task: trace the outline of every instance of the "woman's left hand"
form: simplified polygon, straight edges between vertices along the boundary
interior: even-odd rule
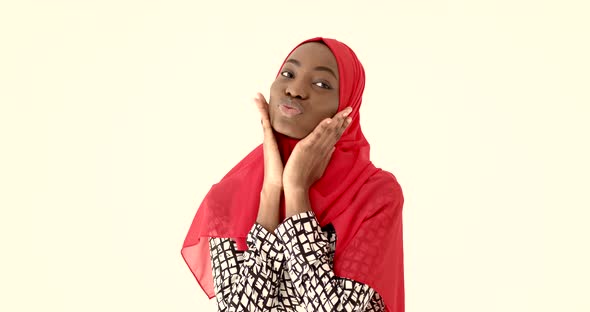
[[[300,190],[307,191],[315,182],[321,178],[330,160],[336,144],[351,121],[351,117],[347,118],[352,110],[352,107],[347,107],[332,118],[328,118],[319,123],[311,133],[297,143],[285,166],[283,174],[283,186],[286,193],[289,190]]]

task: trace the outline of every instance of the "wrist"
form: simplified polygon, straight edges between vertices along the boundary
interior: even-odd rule
[[[272,232],[278,226],[279,222],[279,208],[281,192],[281,188],[275,185],[264,185],[260,193],[260,204],[257,218],[256,222],[263,226],[267,230]]]
[[[280,196],[280,195],[283,190],[283,189],[282,185],[279,185],[263,184],[260,195],[266,197],[271,197]]]
[[[285,195],[286,213],[285,217],[286,219],[294,215],[304,212],[312,210],[309,196],[309,192],[307,188],[300,187],[296,188],[285,188]]]
[[[289,184],[285,184],[283,188],[285,195],[287,195],[287,193],[298,196],[305,195],[307,195],[309,191],[309,187],[306,187],[302,185]]]

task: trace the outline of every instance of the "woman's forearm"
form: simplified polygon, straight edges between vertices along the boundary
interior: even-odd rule
[[[273,232],[277,227],[279,223],[279,210],[280,198],[282,190],[280,187],[274,186],[263,186],[260,195],[260,203],[257,217],[256,222],[264,227],[267,231]]]

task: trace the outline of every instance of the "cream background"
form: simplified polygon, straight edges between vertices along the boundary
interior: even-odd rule
[[[367,70],[367,85],[361,115],[364,132],[371,144],[374,164],[396,174],[406,197],[404,212],[407,311],[590,311],[589,288],[588,222],[590,82],[588,1],[390,1],[386,2],[330,1],[210,1],[110,1],[2,1],[0,5],[0,237],[2,250],[0,272],[0,311],[215,311],[215,302],[207,300],[181,258],[180,249],[197,207],[208,188],[261,140],[258,116],[251,99],[257,90],[266,94],[285,54],[299,41],[318,35],[341,39],[355,50]]]

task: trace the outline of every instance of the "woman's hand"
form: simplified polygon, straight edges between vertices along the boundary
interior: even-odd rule
[[[269,114],[269,106],[263,95],[258,93],[254,100],[256,104],[260,114],[264,137],[263,144],[264,166],[264,179],[262,189],[260,195],[260,204],[256,222],[269,231],[274,231],[279,223],[279,210],[280,198],[283,186],[282,181],[283,169],[283,165],[276,140],[271,126]]]
[[[270,121],[269,109],[269,105],[261,93],[257,93],[257,95],[254,99],[260,114],[262,125],[264,138],[263,141],[264,167],[264,179],[263,186],[266,187],[277,188],[282,189],[283,163],[278,148],[277,144]]]
[[[283,186],[285,190],[285,197],[288,193],[295,192],[301,192],[305,193],[310,189],[311,185],[321,178],[330,160],[336,144],[351,121],[351,118],[347,118],[353,108],[349,107],[334,115],[334,117],[323,120],[309,135],[297,143],[284,169],[283,178]]]

